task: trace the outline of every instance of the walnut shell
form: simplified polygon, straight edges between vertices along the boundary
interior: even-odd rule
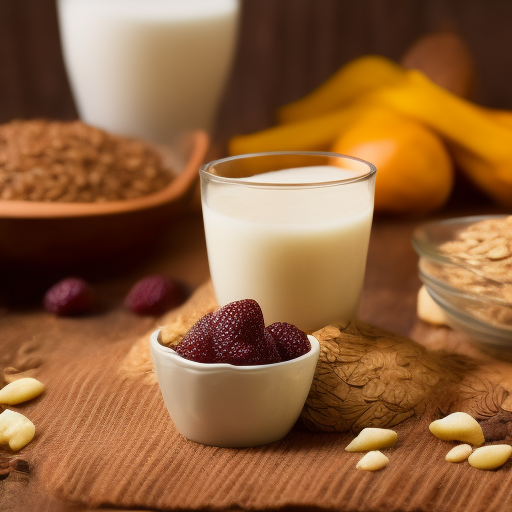
[[[405,337],[371,326],[360,321],[353,321],[348,326],[330,325],[314,333],[321,346],[320,356],[311,389],[301,416],[304,423],[311,429],[334,432],[357,431],[367,427],[389,428],[413,416],[423,415],[427,409],[434,416],[454,410],[465,411],[478,418],[490,417],[499,412],[508,392],[491,380],[491,376],[481,372],[472,360],[437,352],[429,352],[424,347]]]

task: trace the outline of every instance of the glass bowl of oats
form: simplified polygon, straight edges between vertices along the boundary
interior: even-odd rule
[[[443,310],[450,325],[477,340],[489,344],[512,347],[512,216],[502,215],[487,215],[452,219],[424,224],[416,229],[413,235],[413,245],[420,257],[419,264],[419,276],[433,299]]]

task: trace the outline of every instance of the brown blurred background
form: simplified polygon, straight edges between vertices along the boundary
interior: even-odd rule
[[[342,64],[359,55],[373,52],[398,60],[411,43],[420,35],[444,28],[454,29],[466,40],[474,56],[478,75],[476,99],[486,106],[512,109],[512,35],[509,27],[512,17],[512,3],[508,0],[341,0],[242,0],[242,18],[238,49],[231,79],[218,117],[217,140],[223,142],[231,134],[250,132],[273,123],[275,107],[302,96],[324,80]],[[16,118],[46,117],[71,120],[76,114],[61,55],[54,0],[0,0],[0,123]]]

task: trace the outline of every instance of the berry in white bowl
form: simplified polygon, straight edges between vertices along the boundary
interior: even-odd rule
[[[159,330],[152,333],[150,341],[151,355],[164,401],[176,428],[189,440],[208,445],[227,447],[242,447],[262,445],[279,440],[290,431],[300,414],[310,389],[321,347],[315,337],[306,335],[290,324],[278,323],[265,328],[261,311],[255,301],[246,300],[229,304],[215,312],[207,314],[195,324],[174,350],[159,343]]]

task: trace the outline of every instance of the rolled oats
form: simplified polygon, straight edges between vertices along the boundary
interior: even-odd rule
[[[447,265],[426,261],[422,262],[422,267],[429,273],[458,289],[476,295],[503,301],[503,305],[490,303],[486,306],[482,305],[471,308],[472,313],[484,319],[495,323],[512,325],[512,216],[507,217],[487,219],[473,224],[457,234],[457,238],[439,246],[439,251],[450,258],[456,265]]]
[[[173,175],[164,165],[157,151],[140,141],[111,134],[78,121],[66,122],[39,120],[22,121],[16,120],[0,126],[0,200],[48,201],[53,202],[100,202],[130,199],[157,192],[169,184]]]

